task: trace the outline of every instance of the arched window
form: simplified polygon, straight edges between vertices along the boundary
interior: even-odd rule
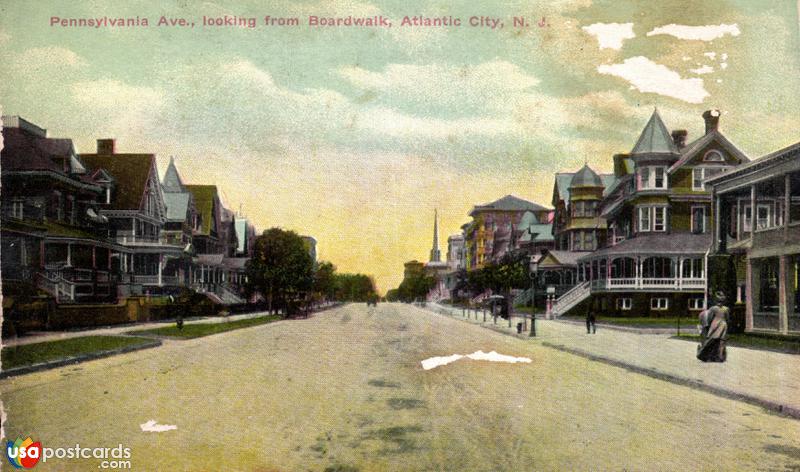
[[[723,155],[720,151],[716,150],[708,150],[704,155],[703,160],[707,162],[722,162],[725,160]]]

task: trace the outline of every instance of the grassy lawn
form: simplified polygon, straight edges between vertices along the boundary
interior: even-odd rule
[[[2,348],[2,368],[8,369],[69,358],[92,353],[99,353],[126,347],[145,344],[152,341],[146,338],[111,336],[87,336],[54,341],[38,343]]]
[[[740,347],[778,352],[790,354],[800,355],[800,337],[792,337],[782,338],[775,336],[739,333],[741,334],[729,334],[728,346]],[[700,342],[700,335],[683,335],[673,337],[676,339],[687,340],[687,341]]]
[[[184,324],[182,330],[178,330],[177,326],[173,324],[164,327],[145,330],[130,331],[129,334],[146,335],[151,335],[189,339],[215,334],[232,330],[250,327],[268,323],[283,319],[280,315],[272,315],[262,317],[243,319],[228,322],[214,323],[206,323]]]

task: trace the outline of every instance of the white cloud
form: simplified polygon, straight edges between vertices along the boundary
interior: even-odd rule
[[[617,50],[622,49],[623,41],[627,39],[631,39],[635,38],[635,34],[633,30],[633,23],[597,23],[581,28],[591,35],[596,37],[599,43],[599,48],[602,49],[608,48]]]
[[[737,24],[729,24],[694,26],[672,24],[658,27],[647,33],[647,36],[651,36],[664,34],[673,36],[680,39],[691,40],[713,41],[726,35],[739,36],[741,32]]]
[[[663,65],[654,62],[644,56],[638,56],[626,59],[622,64],[604,65],[598,66],[597,70],[602,74],[617,76],[626,80],[641,92],[650,93],[655,93],[685,101],[689,103],[701,103],[709,94],[704,88],[703,80],[699,78],[681,78],[679,74]]]
[[[44,47],[32,48],[24,51],[13,58],[14,64],[18,67],[32,68],[53,67],[80,67],[86,65],[86,60],[71,50],[60,46],[48,46]]]
[[[713,67],[706,65],[702,65],[704,66],[694,69],[690,69],[690,73],[691,72],[698,75],[708,74],[713,72],[714,71]]]

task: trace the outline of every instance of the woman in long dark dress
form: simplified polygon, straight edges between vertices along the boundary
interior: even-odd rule
[[[725,305],[726,298],[723,292],[717,292],[715,297],[716,305],[701,313],[700,316],[700,322],[702,329],[702,338],[701,343],[698,347],[697,358],[704,362],[725,362],[726,358],[727,324],[729,310]]]

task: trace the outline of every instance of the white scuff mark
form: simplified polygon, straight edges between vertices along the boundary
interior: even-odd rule
[[[671,24],[658,27],[647,33],[647,36],[660,35],[664,34],[673,36],[680,39],[710,41],[720,38],[726,35],[739,36],[741,32],[737,24],[729,24],[711,25],[695,26]]]
[[[694,69],[690,69],[690,72],[694,73],[699,75],[712,73],[714,71],[713,67],[707,65],[703,65],[702,67]]]
[[[464,356],[457,354],[452,354],[454,355],[443,357],[434,357],[423,360],[421,363],[424,370],[429,370],[439,366],[446,365],[450,363],[454,362],[464,357]]]
[[[691,57],[687,56],[683,56],[682,59],[685,62],[691,60]]]
[[[720,63],[721,70],[722,69],[727,69],[728,65],[727,62],[724,62]]]
[[[143,432],[163,432],[171,430],[176,430],[178,426],[174,425],[169,425],[159,424],[154,420],[151,419],[147,422],[139,425]]]
[[[709,58],[713,60],[716,58],[716,52],[706,52],[705,51],[704,56]]]
[[[597,39],[599,44],[600,49],[610,48],[616,50],[621,50],[624,40],[636,38],[633,29],[633,23],[596,23],[588,26],[582,27],[583,30]]]
[[[439,366],[446,365],[461,359],[466,358],[473,360],[487,361],[492,362],[519,363],[532,363],[532,359],[524,357],[517,357],[500,354],[495,351],[487,353],[480,350],[470,354],[465,355],[455,354],[448,356],[433,357],[420,361],[424,370],[429,370]]]
[[[616,76],[625,80],[641,92],[655,93],[674,98],[690,103],[701,103],[709,94],[704,87],[703,78],[683,78],[676,72],[643,56],[637,56],[627,59],[622,63],[607,65],[601,65],[597,67],[598,73]]]
[[[726,53],[722,53],[721,58],[722,61],[727,61],[728,57],[728,54]]]
[[[716,79],[717,84],[718,83],[722,83],[724,81],[721,79]]]

